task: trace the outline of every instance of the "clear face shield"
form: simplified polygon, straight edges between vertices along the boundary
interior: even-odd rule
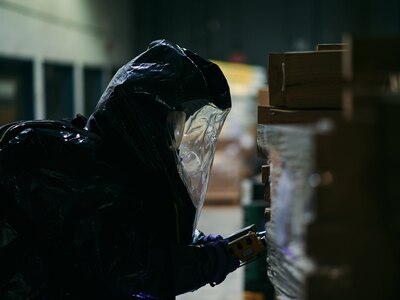
[[[196,213],[193,226],[193,230],[195,230],[204,202],[208,184],[209,177],[215,153],[218,137],[230,109],[222,110],[213,104],[203,100],[194,100],[185,103],[181,111],[174,111],[169,114],[168,121],[173,142],[172,146],[176,152],[177,167],[179,174],[187,189],[191,197],[192,202],[196,209]]]

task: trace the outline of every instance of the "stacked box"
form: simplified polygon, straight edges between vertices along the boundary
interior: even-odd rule
[[[296,101],[301,98],[302,90],[288,102],[281,102],[282,118],[271,119],[268,115],[276,107],[259,108],[259,123],[257,137],[258,152],[269,160],[269,179],[266,183],[271,190],[267,200],[271,205],[271,212],[266,224],[268,249],[267,256],[268,276],[274,286],[277,299],[321,300],[372,299],[397,299],[396,286],[400,279],[400,203],[396,186],[400,180],[400,141],[398,134],[400,127],[396,117],[400,114],[400,57],[395,53],[400,53],[400,39],[359,39],[351,38],[344,41],[348,51],[343,51],[343,71],[342,116],[346,118],[331,116],[326,118],[310,114],[309,101],[301,107]],[[330,97],[326,109],[333,103]],[[274,96],[270,94],[270,105]]]
[[[396,120],[400,112],[399,76],[400,72],[400,38],[357,38],[351,37],[344,39],[349,46],[349,52],[344,55],[344,78],[346,82],[343,98],[345,122],[336,124],[337,133],[331,136],[320,136],[317,141],[316,163],[319,167],[321,173],[329,172],[332,179],[329,184],[318,186],[316,197],[318,205],[316,221],[308,228],[308,253],[321,265],[343,270],[339,277],[341,284],[335,285],[330,275],[321,271],[309,276],[307,287],[308,299],[394,299],[398,298],[397,285],[400,279],[400,221],[400,203],[397,190],[400,175],[397,170],[400,166],[400,141],[398,137],[400,126]],[[329,242],[322,246],[320,242],[322,237]],[[335,290],[335,295],[330,291]]]
[[[262,124],[314,122],[320,118],[325,117],[332,117],[337,118],[341,118],[343,77],[342,74],[342,59],[343,53],[348,52],[344,44],[322,44],[317,46],[315,51],[305,51],[278,53],[273,53],[269,54],[268,62],[268,103],[258,106],[258,123]]]
[[[310,175],[313,170],[313,145],[312,141],[314,126],[310,125],[258,125],[258,143],[263,152],[267,154],[270,163],[269,178],[270,194],[266,196],[270,199],[270,218],[266,224],[267,258],[267,265],[268,277],[274,286],[276,297],[280,299],[299,299],[305,283],[305,274],[313,266],[305,254],[305,243],[306,225],[311,212],[312,188],[308,183]]]
[[[287,52],[285,53],[271,53],[269,56],[268,77],[270,97],[270,105],[276,107],[282,107],[290,109],[313,109],[318,108],[339,109],[341,106],[341,88],[342,82],[341,59],[343,50],[319,50],[317,51]]]
[[[269,277],[273,283],[278,297],[287,297],[284,299],[298,299],[305,281],[305,272],[311,267],[310,262],[305,254],[305,238],[307,213],[303,210],[311,200],[312,189],[308,184],[308,178],[313,167],[311,138],[315,123],[324,118],[338,119],[342,117],[341,106],[342,81],[341,60],[344,49],[343,44],[325,44],[317,47],[316,51],[273,53],[269,55],[268,78],[268,87],[259,92],[257,145],[259,155],[268,160],[268,179],[263,181],[266,185],[266,225],[268,244],[268,267]],[[283,126],[283,124],[296,124],[296,126]]]

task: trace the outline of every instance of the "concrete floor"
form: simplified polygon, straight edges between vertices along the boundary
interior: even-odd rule
[[[238,230],[243,227],[243,216],[242,207],[239,205],[219,206],[213,205],[209,205],[204,207],[199,220],[198,228],[206,234],[220,234],[225,237]],[[221,284],[214,287],[207,285],[193,292],[187,293],[176,297],[177,300],[243,300],[244,274],[244,268],[242,267],[229,274],[225,280]]]

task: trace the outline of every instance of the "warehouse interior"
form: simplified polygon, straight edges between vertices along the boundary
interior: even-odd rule
[[[225,235],[255,223],[257,231],[265,231],[266,249],[258,258],[228,276],[227,281],[215,287],[206,287],[176,298],[182,300],[297,300],[398,299],[397,284],[400,278],[400,208],[397,188],[400,144],[396,119],[400,108],[400,2],[396,0],[281,1],[259,0],[240,1],[126,0],[0,0],[0,126],[18,120],[71,118],[78,114],[86,116],[91,113],[115,72],[124,64],[146,49],[151,41],[166,39],[192,50],[218,64],[226,76],[232,96],[232,107],[218,143],[200,225],[211,233],[221,232]]]

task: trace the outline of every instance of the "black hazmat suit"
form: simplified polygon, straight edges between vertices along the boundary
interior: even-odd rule
[[[79,115],[71,120],[25,120],[3,125],[0,131],[0,299],[174,299],[176,295],[195,290],[207,284],[215,285],[223,281],[227,275],[238,267],[239,261],[227,252],[222,237],[206,236],[195,228],[204,199],[218,135],[231,106],[229,87],[223,74],[216,64],[166,40],[158,40],[150,43],[149,48],[119,69],[104,92],[94,111],[87,119]]]

